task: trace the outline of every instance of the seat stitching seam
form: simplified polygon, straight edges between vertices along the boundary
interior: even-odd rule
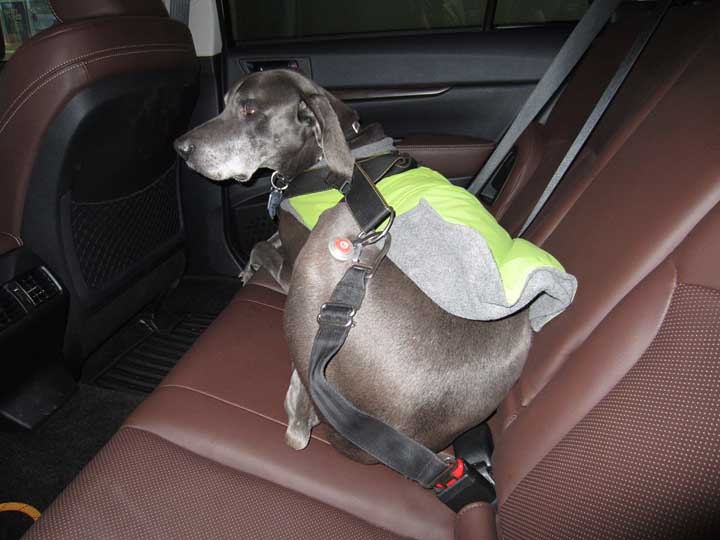
[[[284,309],[259,301],[250,299],[242,298],[237,298],[230,303],[234,304],[243,302],[250,303],[260,305],[280,312],[284,312]]]
[[[9,237],[13,239],[17,244],[20,248],[24,245],[22,239],[19,237],[11,233],[0,231],[0,235],[4,235]]]
[[[255,410],[230,401],[201,390],[184,385],[172,383],[170,384],[163,384],[158,388],[176,388],[185,390],[196,393],[215,400],[239,409],[262,418],[271,422],[287,427],[287,424],[279,420]],[[326,444],[330,444],[329,442],[321,438],[311,434],[311,437]]]
[[[146,47],[166,47],[181,50],[190,50],[185,46],[157,43],[148,44],[126,45],[102,49],[81,55],[56,65],[47,70],[26,86],[13,101],[0,119],[0,121],[4,121],[6,116],[11,113],[13,108],[24,95],[29,90],[36,84],[48,75],[54,71],[67,66],[71,64],[95,55],[105,53],[111,51],[117,51],[127,49],[132,49]]]
[[[118,53],[106,55],[78,64],[69,66],[56,73],[37,87],[19,103],[15,110],[8,116],[0,126],[0,134],[1,134],[23,106],[39,91],[45,86],[62,75],[80,67],[85,67],[89,64],[110,58],[136,54],[141,54],[163,52],[177,52],[182,49],[169,47],[167,48],[160,48],[147,50]]]

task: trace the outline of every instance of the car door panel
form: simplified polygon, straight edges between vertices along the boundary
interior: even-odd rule
[[[562,24],[481,32],[462,31],[436,34],[354,37],[343,39],[301,40],[283,43],[247,44],[230,49],[225,56],[225,89],[243,76],[254,71],[280,67],[296,69],[338,95],[359,112],[362,123],[380,122],[388,134],[405,147],[423,163],[438,170],[460,185],[466,185],[482,164],[564,41],[573,26]],[[229,221],[238,251],[246,256],[251,246],[274,229],[265,214],[265,199],[270,190],[268,174],[260,174],[252,185],[233,185],[227,189]]]

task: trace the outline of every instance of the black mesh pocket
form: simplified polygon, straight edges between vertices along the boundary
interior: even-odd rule
[[[73,241],[83,277],[90,288],[100,289],[120,277],[128,270],[178,234],[181,228],[176,182],[176,169],[174,165],[156,181],[143,189],[128,196],[108,201],[88,203],[71,202],[71,225]]]

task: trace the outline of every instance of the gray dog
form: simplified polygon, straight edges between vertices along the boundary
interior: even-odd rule
[[[531,329],[526,309],[499,321],[483,322],[453,316],[436,305],[387,258],[369,283],[363,306],[354,319],[357,326],[327,370],[328,381],[352,403],[437,452],[448,446],[460,434],[488,418],[520,374],[530,345]],[[291,179],[311,167],[325,166],[330,174],[344,179],[351,178],[355,156],[361,149],[386,138],[377,125],[359,131],[355,112],[322,88],[295,72],[279,70],[249,75],[235,84],[225,97],[225,112],[176,140],[176,149],[190,167],[212,180],[248,181],[258,168],[270,168]],[[284,326],[294,366],[285,402],[288,419],[286,443],[300,450],[308,444],[312,428],[320,422],[307,391],[310,350],[318,327],[316,316],[351,263],[335,260],[328,251],[328,241],[339,236],[354,238],[360,231],[346,205],[342,203],[324,213],[311,233],[288,212],[279,212],[279,238],[256,245],[250,265],[263,265],[289,292],[285,310]],[[367,463],[376,461],[336,433],[331,433],[332,446],[352,458]]]

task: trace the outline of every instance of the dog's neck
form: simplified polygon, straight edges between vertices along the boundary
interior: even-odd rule
[[[357,135],[347,141],[349,147],[353,156],[356,160],[390,152],[396,150],[393,139],[385,135],[381,125],[376,123],[368,125],[359,131]],[[326,167],[324,160],[318,162],[307,170],[308,171],[320,169]]]
[[[387,138],[380,123],[373,123],[360,129],[360,131],[354,136],[348,139],[347,142],[351,150],[354,150],[361,147],[378,142]]]

